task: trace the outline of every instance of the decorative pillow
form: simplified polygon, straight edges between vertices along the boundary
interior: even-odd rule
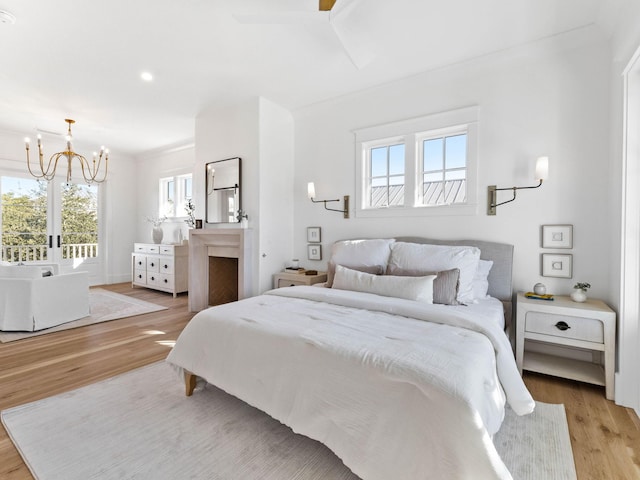
[[[386,270],[391,250],[390,245],[394,243],[395,239],[363,239],[359,240],[348,240],[335,242],[331,248],[331,253],[327,270],[327,287],[332,287],[336,265],[342,265],[352,269],[374,274],[383,274]]]
[[[459,287],[457,297],[457,301],[463,304],[472,302],[474,298],[473,289],[473,279],[478,267],[480,252],[479,248],[467,246],[455,246],[424,244],[418,244],[402,242],[395,242],[391,247],[391,255],[389,261],[389,267],[394,268],[419,270],[433,272],[442,271],[459,268]]]
[[[433,283],[436,277],[435,275],[431,275],[418,277],[408,276],[375,275],[350,269],[337,264],[334,279],[333,288],[338,289],[371,293],[384,296],[408,299],[430,304],[433,303]]]
[[[433,285],[433,304],[455,305],[459,305],[457,298],[459,287],[459,274],[460,272],[458,268],[437,272],[430,272],[412,269],[402,269],[393,265],[389,265],[387,269],[387,275],[404,276],[417,276],[436,275]]]
[[[488,276],[493,265],[493,261],[489,261],[480,259],[476,273],[473,280],[473,288],[474,298],[479,299],[487,298],[488,293]]]

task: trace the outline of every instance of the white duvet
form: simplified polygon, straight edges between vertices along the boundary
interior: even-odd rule
[[[457,479],[512,479],[490,440],[503,421],[505,400],[520,415],[532,412],[535,404],[518,373],[510,346],[496,319],[502,314],[501,303],[491,298],[470,306],[431,305],[369,294],[312,287],[291,287],[271,291],[264,295],[198,312],[183,331],[166,361],[189,371],[258,408],[300,433],[324,443],[362,480]]]

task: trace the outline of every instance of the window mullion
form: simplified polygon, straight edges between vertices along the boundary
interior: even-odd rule
[[[417,165],[416,136],[412,134],[404,136],[405,156],[404,181],[405,194],[404,197],[404,207],[411,207],[415,206],[418,200],[416,184],[417,186],[417,174],[418,176]]]

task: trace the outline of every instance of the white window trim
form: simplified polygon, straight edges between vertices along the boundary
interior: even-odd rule
[[[478,210],[477,170],[478,166],[478,118],[479,108],[474,106],[430,115],[398,122],[361,129],[354,131],[356,144],[356,195],[355,216],[361,218],[460,215],[476,215]],[[418,205],[418,192],[415,185],[420,168],[416,159],[420,147],[418,142],[440,132],[447,134],[454,132],[460,133],[464,130],[467,134],[467,173],[466,182],[467,204],[436,205]],[[365,208],[365,203],[368,193],[367,176],[368,178],[367,150],[377,145],[382,145],[403,140],[405,144],[405,206],[399,206],[376,208]]]

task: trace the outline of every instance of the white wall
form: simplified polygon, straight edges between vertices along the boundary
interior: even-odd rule
[[[205,164],[210,161],[233,157],[241,157],[242,178],[241,183],[242,208],[249,217],[249,227],[252,231],[253,268],[252,291],[256,294],[272,288],[272,275],[283,268],[292,251],[293,205],[293,118],[290,112],[267,99],[255,97],[234,105],[212,107],[201,113],[196,120],[196,174],[194,178],[194,196],[197,208],[204,198],[204,181]],[[237,224],[215,225],[205,224],[205,228],[237,227]],[[197,217],[204,218],[204,210],[197,210]]]
[[[633,131],[637,131],[637,125],[630,125],[631,132],[624,132],[625,125],[624,116],[625,92],[623,86],[623,73],[636,51],[640,46],[640,25],[637,21],[640,11],[640,5],[636,2],[623,3],[624,7],[623,14],[618,19],[612,40],[611,95],[611,149],[613,162],[612,167],[613,177],[611,185],[611,192],[623,192],[623,182],[633,190],[625,197],[632,200],[635,204],[624,205],[620,194],[613,196],[613,204],[609,214],[616,221],[613,230],[616,234],[612,248],[614,258],[612,264],[614,275],[612,282],[621,293],[617,307],[619,312],[618,325],[618,371],[616,375],[616,403],[634,408],[640,416],[640,368],[638,360],[640,356],[640,320],[638,316],[638,300],[640,285],[640,278],[637,278],[637,246],[640,241],[635,214],[640,208],[637,204],[637,184],[640,180],[633,172],[637,172],[638,166],[637,148],[633,150],[632,145],[637,146],[637,134],[633,135]],[[633,101],[633,96],[637,96],[640,90],[637,73],[630,75],[629,82],[630,100],[628,104],[630,119],[636,118],[640,112],[637,101]],[[630,236],[624,239],[626,247],[632,250],[623,254],[621,250],[621,231]],[[629,224],[623,225],[620,211],[631,217]],[[621,284],[621,271],[624,263],[625,285]],[[623,171],[632,174],[627,178],[623,178]],[[627,154],[627,165],[623,168],[625,153]],[[625,138],[630,142],[625,146]]]
[[[272,275],[285,267],[292,254],[293,246],[292,238],[294,198],[293,194],[294,162],[294,127],[292,113],[267,99],[260,98],[260,123],[259,132],[260,144],[259,197],[260,209],[258,214],[260,230],[258,250],[260,266],[258,291],[263,292],[273,287]]]
[[[515,245],[514,286],[515,290],[530,290],[535,283],[543,281],[554,294],[568,293],[577,281],[592,283],[591,295],[610,302],[616,297],[609,287],[612,238],[608,236],[610,219],[609,100],[610,88],[608,44],[595,28],[583,30],[524,48],[486,57],[452,67],[422,74],[383,86],[318,104],[295,112],[296,144],[294,254],[306,260],[306,226],[322,226],[324,257],[322,262],[303,261],[306,267],[324,268],[331,242],[343,238],[403,235],[421,235],[442,238],[475,238],[505,242]],[[423,217],[374,219],[352,218],[345,221],[339,213],[329,212],[306,199],[306,182],[315,181],[317,198],[338,198],[355,192],[355,158],[353,130],[473,105],[479,106],[479,149],[478,210],[474,217]],[[574,249],[562,253],[573,253],[574,269],[572,279],[556,279],[540,276],[540,253],[551,251],[540,248],[540,225],[574,224]],[[521,191],[516,202],[499,207],[496,217],[486,216],[486,187],[494,183],[501,187],[533,185],[533,164],[539,155],[550,156],[550,178],[540,189]]]
[[[157,218],[159,214],[159,182],[161,178],[193,173],[195,166],[195,148],[193,143],[187,143],[163,150],[149,153],[137,158],[136,167],[136,183],[134,188],[137,193],[138,205],[136,223],[136,242],[153,243],[151,232],[153,226],[146,218]],[[162,223],[163,235],[162,243],[178,243],[180,239],[188,239],[188,226],[182,218],[178,219],[170,219]],[[182,217],[187,217],[186,212],[175,212]]]

